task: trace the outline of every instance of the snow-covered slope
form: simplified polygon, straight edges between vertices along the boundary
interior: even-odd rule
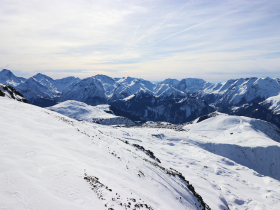
[[[27,101],[20,92],[19,92],[13,87],[9,85],[0,84],[0,95],[1,97],[5,97],[11,99],[12,99],[23,102],[28,103],[28,99]]]
[[[200,97],[205,99],[209,104],[213,104],[217,107],[221,107],[225,106],[226,107],[238,105],[249,102],[259,102],[264,100],[269,97],[278,95],[280,92],[280,81],[277,79],[272,79],[268,77],[264,78],[259,78],[253,77],[251,78],[242,78],[234,80],[229,80],[223,83],[213,84],[202,90],[196,95]]]
[[[1,135],[0,160],[0,181],[1,185],[0,192],[0,209],[27,209],[34,210],[65,209],[69,210],[73,209],[118,210],[136,209],[157,210],[171,210],[186,209],[197,210],[207,206],[182,174],[173,169],[165,168],[154,159],[151,152],[140,147],[123,142],[121,138],[108,135],[116,131],[112,128],[85,122],[80,122],[51,111],[5,98],[0,97],[0,131]]]
[[[264,106],[273,112],[274,114],[279,115],[280,113],[280,93],[279,95],[270,97],[265,100],[260,104]]]
[[[46,108],[49,110],[54,111],[74,119],[84,120],[90,122],[95,122],[100,124],[109,125],[134,125],[136,124],[132,121],[126,118],[117,116],[109,113],[110,111],[109,105],[104,104],[104,105],[91,106],[86,104],[82,102],[71,100],[67,100],[69,101],[62,102],[56,105],[49,107]]]
[[[176,86],[175,84],[175,88],[188,94],[191,94],[200,90],[204,89],[209,86],[211,85],[211,84],[207,82],[202,79],[192,78],[185,78],[187,79],[182,79]]]
[[[66,91],[62,93],[61,98],[58,100],[62,101],[73,100],[84,102],[90,105],[94,105],[103,104],[107,102],[107,99],[106,92],[103,86],[102,82],[94,77],[91,77],[84,79],[75,84],[70,86]]]
[[[35,75],[31,78],[33,78],[42,85],[44,86],[54,94],[54,95],[59,94],[59,92],[56,87],[55,87],[53,83],[54,81],[53,79],[43,74],[39,73]]]
[[[52,91],[42,84],[35,79],[36,78],[31,77],[25,82],[20,84],[16,87],[29,102],[29,103],[40,106],[44,107],[46,106],[50,106],[56,104],[56,102],[57,101],[53,100],[54,94]]]
[[[164,81],[157,83],[160,84],[167,84],[171,86],[176,86],[179,82],[179,80],[175,79],[167,78],[169,79],[165,79]]]
[[[113,93],[116,88],[116,80],[113,78],[109,77],[105,75],[97,75],[93,77],[98,80],[102,83],[102,84],[105,91],[106,97],[109,98],[111,97]]]
[[[182,99],[187,97],[187,94],[172,87],[168,87],[168,88],[156,96],[158,96],[160,98],[165,99],[176,98],[180,98]]]
[[[32,77],[42,85],[49,89],[54,95],[54,97],[57,95],[61,94],[62,92],[70,86],[75,84],[80,81],[80,79],[75,77],[68,77],[61,79],[55,79],[57,80],[52,79],[52,78],[40,73],[37,74]]]
[[[53,84],[60,93],[64,92],[68,87],[73,85],[79,82],[82,79],[80,79],[76,77],[70,76],[65,78],[59,79],[57,79],[53,81]]]
[[[136,93],[141,90],[148,91],[152,92],[153,95],[153,90],[156,86],[156,85],[150,82],[145,80],[141,80],[136,78],[127,77],[119,80],[117,82],[116,89],[115,87],[112,97],[110,98],[111,102],[113,100],[122,99],[130,96]]]
[[[280,205],[280,156],[279,129],[275,126],[269,123],[259,120],[244,117],[232,116],[216,113],[217,115],[197,123],[187,125],[183,127],[185,131],[177,131],[173,128],[167,129],[152,125],[153,128],[119,128],[111,135],[129,142],[131,144],[137,144],[145,148],[154,152],[154,154],[163,164],[180,171],[187,176],[197,191],[211,208],[217,210],[229,209],[234,210],[278,210]],[[109,131],[102,127],[101,131],[109,135]]]
[[[280,180],[280,144],[275,142],[280,142],[280,129],[270,123],[252,118],[232,116],[223,116],[219,115],[208,119],[200,123],[185,126],[184,128],[189,130],[189,133],[198,133],[206,139],[210,139],[208,143],[202,143],[204,148],[214,153],[228,158],[238,163],[248,167],[263,175],[269,176],[278,180]]]

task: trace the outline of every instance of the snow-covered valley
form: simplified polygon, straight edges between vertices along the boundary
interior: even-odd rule
[[[118,128],[118,134],[114,131],[114,135],[121,137],[132,143],[134,142],[145,147],[147,149],[154,151],[155,156],[159,158],[162,164],[180,171],[187,177],[204,199],[207,204],[214,209],[222,209],[226,206],[230,209],[277,209],[280,204],[280,169],[279,165],[280,155],[279,132],[279,129],[275,126],[263,121],[243,117],[231,116],[218,116],[196,124],[188,125],[184,127],[185,131],[178,132],[171,129],[150,128],[146,128],[144,133],[141,129],[135,128]],[[267,136],[267,134],[274,135],[273,140]]]
[[[176,209],[203,209],[203,205],[208,206],[212,209],[277,209],[280,205],[280,156],[279,129],[270,123],[245,117],[229,116],[224,114],[201,121],[186,125],[179,131],[174,129],[149,127],[149,123],[144,126],[122,127],[108,126],[72,119],[52,111],[6,98],[0,96],[0,130],[1,134],[0,171],[0,205],[1,209],[111,209],[164,209],[169,210]],[[200,195],[203,201],[199,201]]]

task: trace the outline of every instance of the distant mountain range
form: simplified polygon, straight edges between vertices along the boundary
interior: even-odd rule
[[[216,111],[233,115],[247,116],[268,121],[273,123],[280,127],[279,115],[280,113],[280,79],[264,78],[242,78],[214,84],[205,81],[201,79],[189,78],[180,80],[172,79],[167,79],[158,83],[153,83],[149,81],[132,77],[114,78],[103,75],[98,75],[82,79],[74,77],[68,77],[61,79],[53,79],[43,74],[37,74],[27,79],[15,76],[11,71],[4,69],[0,73],[0,83],[9,85],[16,88],[30,103],[38,106],[45,107],[52,106],[60,102],[71,100],[83,102],[89,105],[110,104],[111,108],[114,112],[131,119],[138,119],[144,121],[150,120],[155,121],[165,121],[178,124],[190,121],[200,116]]]

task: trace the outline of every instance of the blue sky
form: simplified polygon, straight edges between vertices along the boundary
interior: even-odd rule
[[[40,0],[0,0],[0,68],[6,68],[15,72],[19,76],[31,76],[38,72],[46,74],[54,78],[60,78],[71,75],[82,78],[99,74],[105,74],[113,77],[132,76],[154,81],[158,81],[167,78],[175,78],[179,79],[191,77],[203,79],[210,82],[220,82],[230,79],[245,77],[280,77],[280,0],[237,0],[233,1],[223,0],[192,0],[188,1],[178,0],[78,0]]]

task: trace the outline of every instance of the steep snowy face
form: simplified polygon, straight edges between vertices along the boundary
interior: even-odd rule
[[[171,85],[165,84],[156,84],[155,89],[154,87],[153,91],[156,97],[157,96],[158,96],[171,87],[169,86]]]
[[[274,114],[279,115],[280,113],[280,93],[279,95],[270,97],[265,100],[266,101],[261,102],[261,105],[267,108],[273,112]]]
[[[122,141],[121,137],[110,136],[117,130],[109,127],[85,122],[80,122],[48,110],[0,97],[0,124],[1,140],[0,155],[1,159],[0,176],[1,189],[0,194],[0,207],[6,209],[39,209],[43,210],[56,209],[106,210],[111,209],[119,210],[136,209],[146,210],[150,209],[173,210],[197,210],[210,209],[189,181],[180,173],[174,169],[166,168],[157,161],[151,151],[137,145]]]
[[[31,104],[34,99],[35,99],[43,97],[44,98],[52,98],[54,97],[53,92],[49,90],[46,86],[43,85],[34,78],[32,77],[25,82],[17,86],[17,89],[23,94],[26,99],[30,100]]]
[[[69,87],[74,85],[80,81],[82,79],[80,79],[76,77],[70,76],[65,78],[53,80],[53,84],[60,93],[64,91]]]
[[[46,87],[54,94],[59,94],[64,91],[67,87],[75,84],[80,81],[80,79],[75,77],[67,77],[62,79],[58,79],[56,80],[52,79],[52,78],[40,73],[39,73],[32,77],[41,84]]]
[[[202,79],[192,78],[185,78],[187,79],[183,79],[175,86],[174,86],[175,88],[188,94],[191,94],[200,90],[204,89],[210,85],[212,85],[211,84],[207,82]]]
[[[106,93],[107,98],[110,98],[112,96],[113,92],[116,87],[116,83],[115,79],[112,78],[105,75],[97,75],[93,77],[101,82]]]
[[[50,77],[46,75],[39,73],[33,76],[34,80],[35,79],[43,85],[47,85],[50,83],[48,82],[53,82],[54,80]]]
[[[0,84],[0,95],[1,97],[5,97],[11,99],[12,99],[23,102],[28,103],[28,100],[24,98],[22,94],[19,92],[13,87],[9,85]]]
[[[124,99],[110,102],[111,105],[116,108],[130,113],[134,116],[138,116],[144,121],[164,121],[178,124],[187,122],[193,120],[199,116],[207,114],[211,112],[216,111],[205,102],[193,97],[183,99],[170,98],[172,99],[155,97],[152,92],[148,91],[141,90],[135,94]]]
[[[277,113],[278,101],[277,96],[279,95],[280,91],[279,79],[263,78],[259,78],[254,77],[250,78],[242,78],[234,80],[229,80],[223,83],[214,84],[208,87],[193,94],[195,96],[201,98],[205,100],[212,106],[213,106],[221,112],[227,113],[233,115],[245,116],[265,120],[271,122],[275,124],[280,128],[280,121]]]
[[[69,101],[62,102],[56,105],[49,107],[46,108],[49,110],[54,111],[74,119],[82,120],[90,122],[93,122],[101,124],[112,125],[135,125],[135,123],[128,119],[122,117],[116,116],[110,111],[110,106],[105,104],[104,105],[92,106],[86,104],[82,102],[71,100],[67,100]]]
[[[269,97],[278,95],[280,92],[280,85],[278,79],[264,78],[259,78],[254,77],[250,78],[243,79],[243,78],[235,80],[230,80],[224,83],[212,85],[201,91],[196,95],[205,99],[209,103],[213,104],[217,107],[230,106],[234,106],[249,102],[260,102],[264,100]]]
[[[26,79],[21,77],[16,77],[10,70],[4,69],[1,71],[0,72],[0,83],[5,84],[11,85],[11,86],[15,87],[20,84],[26,81]]]
[[[180,81],[176,79],[167,78],[169,79],[165,79],[164,81],[157,83],[160,84],[167,84],[171,86],[175,86],[178,85],[178,84]]]
[[[148,81],[136,79],[129,78],[126,78],[119,80],[117,86],[114,91],[114,93],[111,99],[112,100],[122,99],[132,95],[136,93],[141,90],[149,91],[153,91],[153,90],[156,85]]]
[[[59,94],[59,92],[55,86],[54,85],[54,80],[51,78],[43,74],[39,73],[35,75],[34,74],[33,78],[42,85],[51,91],[53,95]]]
[[[92,77],[81,80],[80,82],[79,82],[71,86],[72,87],[66,90],[66,91],[62,93],[60,100],[59,98],[60,101],[73,100],[84,102],[90,105],[96,105],[106,103],[107,99],[105,90],[104,89],[103,84],[97,79],[93,77]]]
[[[122,77],[124,78],[116,79],[116,82],[115,87],[112,93],[113,95],[111,97],[113,100],[119,96],[116,95],[121,95],[119,94],[129,86],[131,85],[131,83],[137,78],[126,77]]]
[[[186,98],[187,96],[187,94],[172,87],[168,87],[168,88],[163,91],[163,92],[156,96],[163,99],[179,98],[178,99],[180,98],[183,99],[181,98]]]
[[[121,78],[117,80],[116,79],[117,83],[122,84],[126,85],[124,86],[129,86],[127,85],[131,84],[132,81],[136,79],[137,78],[127,77],[123,77]]]

